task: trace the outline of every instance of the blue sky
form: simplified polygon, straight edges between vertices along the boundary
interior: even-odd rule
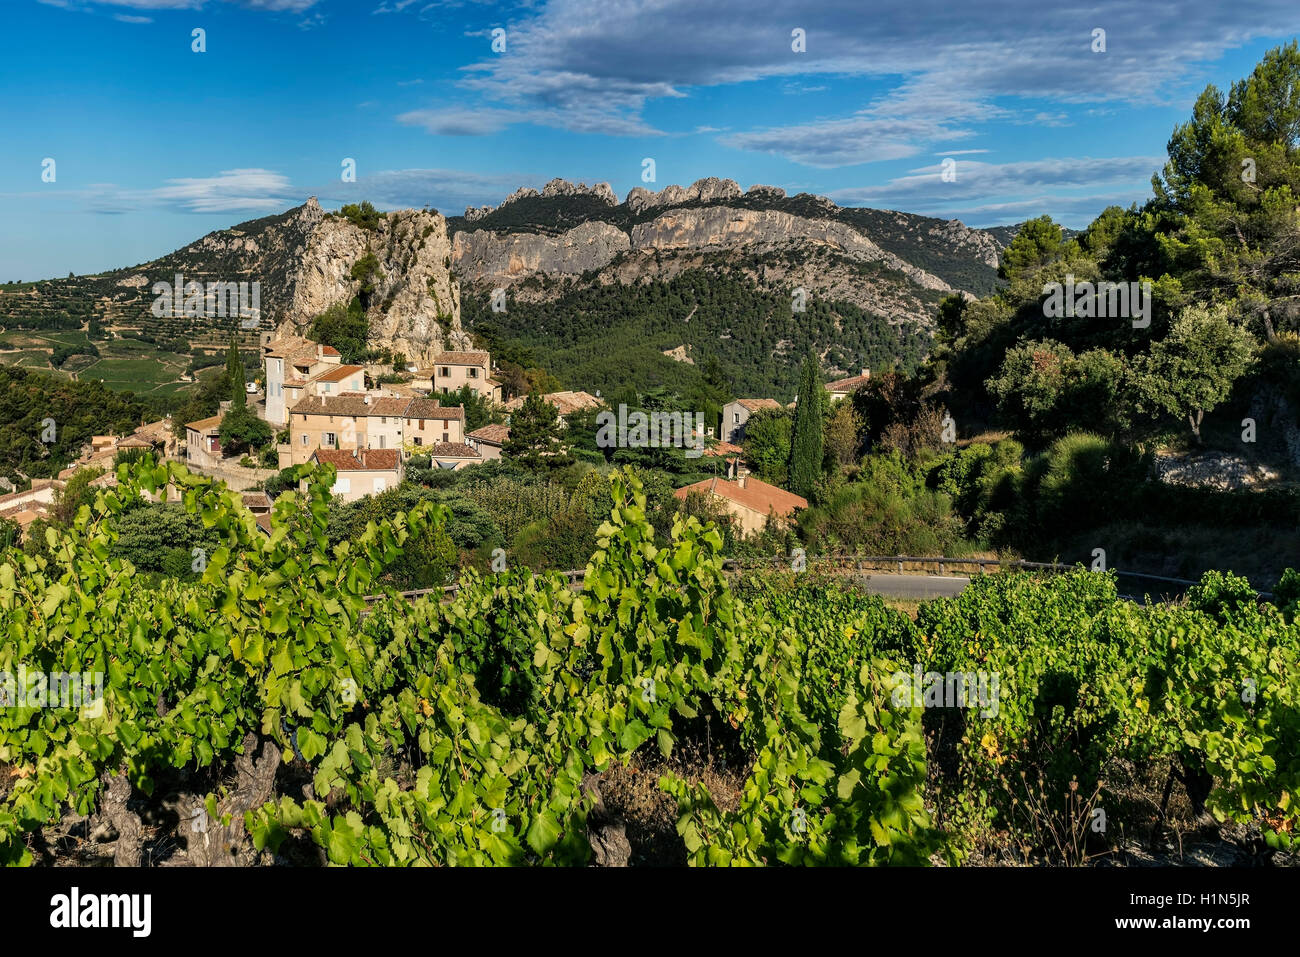
[[[1061,10],[1041,0],[942,1],[810,0],[772,6],[750,0],[535,0],[514,4],[444,0],[5,0],[0,44],[0,281],[92,272],[148,261],[217,228],[286,209],[316,194],[326,208],[366,198],[382,208],[430,206],[451,215],[472,204],[495,204],[520,185],[539,187],[553,177],[611,184],[621,199],[634,185],[655,189],[712,175],[827,195],[842,204],[907,210],[987,227],[1046,213],[1081,227],[1106,205],[1144,200],[1170,133],[1208,82],[1224,88],[1248,73],[1264,51],[1300,33],[1300,4],[1267,0],[1250,4],[1101,2]],[[341,182],[343,159],[356,160],[357,182]],[[944,182],[940,165],[949,155],[956,163],[956,181]],[[656,182],[641,182],[646,157],[655,159]],[[205,30],[206,52],[192,50],[194,29]],[[1105,30],[1105,52],[1093,52],[1095,29]],[[54,160],[54,182],[41,180],[46,158]],[[795,29],[804,32],[805,51],[792,50]],[[505,51],[491,48],[497,30],[504,30]]]

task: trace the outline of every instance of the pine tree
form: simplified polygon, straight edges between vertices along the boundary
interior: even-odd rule
[[[792,433],[789,470],[789,488],[794,493],[807,498],[821,474],[823,459],[823,385],[816,360],[810,353],[803,365]]]
[[[510,434],[502,449],[503,455],[512,459],[525,468],[532,470],[571,464],[571,459],[560,442],[558,416],[555,407],[545,401],[539,393],[531,392],[520,407],[511,414],[509,422]]]

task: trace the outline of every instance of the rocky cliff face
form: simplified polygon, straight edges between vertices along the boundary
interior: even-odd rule
[[[607,223],[587,222],[556,237],[533,234],[498,234],[485,230],[457,233],[452,246],[452,261],[458,276],[469,281],[505,284],[539,273],[551,275],[574,275],[603,268],[619,254],[631,249],[631,241],[625,232]]]
[[[601,183],[598,194],[580,185],[550,183],[541,195],[532,190],[519,190],[493,212],[466,216],[452,243],[452,264],[458,278],[476,289],[506,287],[534,277],[568,280],[594,273],[598,282],[634,283],[643,278],[669,278],[688,268],[723,266],[744,269],[757,284],[797,287],[852,303],[893,320],[927,322],[935,295],[954,291],[946,281],[877,244],[860,229],[832,217],[840,208],[825,198],[802,194],[786,206],[808,212],[803,215],[770,206],[786,202],[782,189],[758,185],[745,192],[734,181],[707,178],[686,187],[668,186],[658,192],[633,187],[623,205],[613,206]],[[524,208],[506,209],[527,199],[540,218],[546,207],[538,200],[549,193],[550,197],[600,195],[607,219],[592,218],[552,235],[547,225],[519,225]],[[965,254],[979,262],[984,252],[971,237],[976,234],[957,222],[942,242],[972,246]],[[547,295],[530,285],[513,293],[526,299]],[[507,230],[489,228],[504,221],[511,224]],[[557,209],[554,223],[567,221]]]
[[[380,275],[369,312],[372,346],[390,348],[420,362],[444,348],[464,348],[469,340],[460,327],[459,287],[450,276],[451,246],[444,217],[428,210],[403,210],[387,214],[374,230],[364,230],[338,215],[321,215],[311,230],[292,280],[292,295],[285,314],[280,318],[280,331],[303,331],[310,320],[336,303],[345,303],[358,293],[361,283],[350,275],[353,265],[369,251],[377,258]],[[313,198],[308,204],[320,211]]]

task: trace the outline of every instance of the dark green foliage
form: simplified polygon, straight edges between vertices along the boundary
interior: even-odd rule
[[[362,361],[366,353],[369,329],[367,316],[360,296],[355,296],[347,304],[336,303],[312,321],[309,333],[309,338],[339,350],[343,363],[356,363]]]
[[[512,298],[507,313],[492,313],[489,290],[464,290],[461,320],[507,361],[513,349],[527,350],[527,364],[540,366],[555,374],[564,386],[609,396],[626,387],[641,391],[663,388],[694,402],[700,397],[699,385],[708,373],[714,400],[724,387],[739,396],[792,399],[797,390],[798,362],[810,349],[823,356],[827,369],[917,369],[928,348],[928,335],[911,324],[896,326],[851,304],[810,297],[805,313],[792,313],[789,289],[758,286],[743,270],[690,269],[668,280],[643,281],[634,285],[589,283],[563,285],[551,280],[530,280],[538,289],[554,293],[554,298]],[[662,353],[684,345],[697,365],[673,360]],[[717,366],[708,366],[708,357],[716,356]]]
[[[560,441],[557,411],[537,393],[530,393],[521,407],[510,415],[510,435],[503,446],[503,455],[515,460],[519,466],[531,471],[546,470],[562,467],[572,462]]]
[[[789,409],[761,409],[751,415],[745,426],[745,433],[742,445],[745,451],[745,460],[760,479],[784,488],[789,478],[793,416]]]
[[[0,366],[0,474],[13,476],[20,472],[30,477],[49,477],[66,467],[94,434],[129,433],[140,425],[145,413],[145,407],[131,395],[113,392],[97,381],[76,382],[15,367]],[[42,436],[47,435],[45,419],[53,419],[54,439],[50,442],[43,441]]]
[[[345,204],[340,208],[339,213],[355,226],[370,231],[377,229],[379,222],[387,215],[376,210],[374,206],[368,201],[363,201],[359,204]]]
[[[792,428],[789,473],[789,491],[807,498],[821,475],[823,460],[823,433],[827,399],[822,383],[816,360],[811,354],[804,363]]]
[[[233,407],[225,414],[220,425],[219,436],[223,454],[227,456],[261,446],[274,438],[274,432],[270,425],[246,405]]]

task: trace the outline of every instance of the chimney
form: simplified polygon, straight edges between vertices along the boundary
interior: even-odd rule
[[[736,482],[739,487],[743,489],[746,487],[746,476],[742,474],[736,476]]]
[[[371,404],[371,396],[367,393],[364,397],[364,404],[368,406]]]
[[[864,367],[861,372],[861,377],[869,379],[870,375],[870,370]]]

